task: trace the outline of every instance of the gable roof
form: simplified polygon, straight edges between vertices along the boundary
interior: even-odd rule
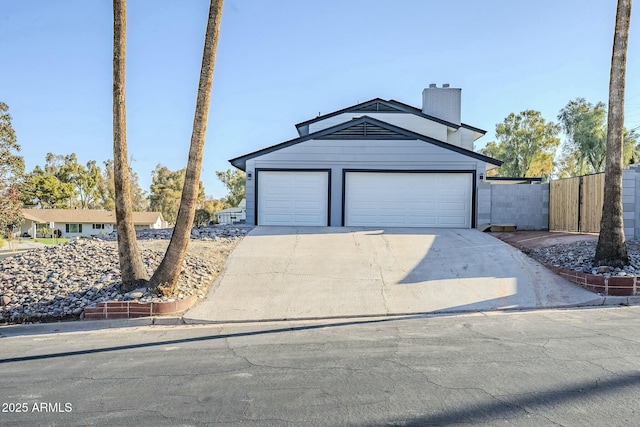
[[[232,165],[241,170],[246,170],[246,161],[253,158],[310,140],[335,139],[382,139],[387,140],[391,139],[420,140],[498,166],[502,165],[502,161],[429,137],[411,131],[365,115],[340,124],[272,146],[228,160]]]
[[[462,127],[484,135],[487,131],[461,123],[460,125],[429,115],[423,113],[421,109],[400,102],[395,100],[384,100],[380,98],[374,98],[374,99],[323,115],[320,115],[312,119],[296,124],[296,128],[300,134],[301,127],[338,115],[345,113],[372,113],[376,112],[391,113],[407,113],[416,115],[421,117],[444,125],[456,129]]]
[[[94,210],[84,209],[22,209],[23,216],[29,220],[40,223],[58,222],[71,223],[95,223],[116,224],[116,220],[115,211]],[[162,221],[162,214],[159,212],[133,212],[133,219],[134,225],[143,225],[154,224],[160,218]]]

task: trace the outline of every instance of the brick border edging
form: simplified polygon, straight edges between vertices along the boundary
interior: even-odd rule
[[[187,298],[169,302],[161,302],[143,303],[136,301],[111,301],[99,303],[97,307],[88,307],[84,309],[84,320],[93,320],[116,319],[174,315],[184,312],[193,306],[197,300],[197,295],[192,295]]]
[[[608,296],[633,296],[638,295],[638,285],[640,285],[640,279],[636,276],[617,276],[607,277],[565,269],[544,263],[542,264],[555,273],[571,282],[580,286],[590,291]]]

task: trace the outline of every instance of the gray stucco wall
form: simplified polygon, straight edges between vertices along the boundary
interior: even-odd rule
[[[518,230],[541,230],[548,229],[549,219],[549,183],[545,184],[516,184],[510,185],[490,184],[491,200],[490,204],[491,214],[488,223],[495,224],[507,223],[516,225]]]
[[[479,182],[477,189],[477,207],[476,205],[477,213],[477,226],[491,223],[491,196],[492,184],[485,182]]]

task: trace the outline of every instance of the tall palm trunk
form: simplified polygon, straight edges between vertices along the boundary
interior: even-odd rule
[[[119,260],[124,290],[128,291],[133,289],[148,279],[137,244],[135,230],[133,222],[133,213],[126,138],[125,78],[126,34],[126,0],[113,0],[114,20],[113,84],[113,103],[114,171],[116,222]]]
[[[153,288],[161,285],[166,292],[173,292],[176,286],[188,245],[194,220],[200,179],[200,175],[213,79],[217,45],[223,5],[223,0],[211,0],[205,39],[204,51],[198,89],[195,114],[192,133],[187,167],[180,205],[172,237],[162,262],[151,278],[149,286]]]
[[[605,173],[604,201],[600,233],[593,265],[606,265],[616,267],[621,267],[629,263],[624,231],[623,216],[622,193],[623,144],[624,106],[624,98],[627,50],[631,8],[632,0],[618,0],[614,38],[610,77],[607,141]]]

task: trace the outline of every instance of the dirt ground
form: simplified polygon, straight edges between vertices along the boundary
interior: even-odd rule
[[[229,240],[225,239],[218,239],[214,241],[190,240],[187,250],[188,254],[207,260],[215,265],[224,266],[229,255],[242,239]],[[169,244],[169,240],[137,240],[141,249],[149,249],[164,252]]]
[[[515,232],[492,232],[491,235],[520,250],[526,252],[531,249],[535,248],[552,246],[557,244],[570,243],[578,241],[598,241],[598,233],[574,233],[564,232],[542,231],[517,231]]]

